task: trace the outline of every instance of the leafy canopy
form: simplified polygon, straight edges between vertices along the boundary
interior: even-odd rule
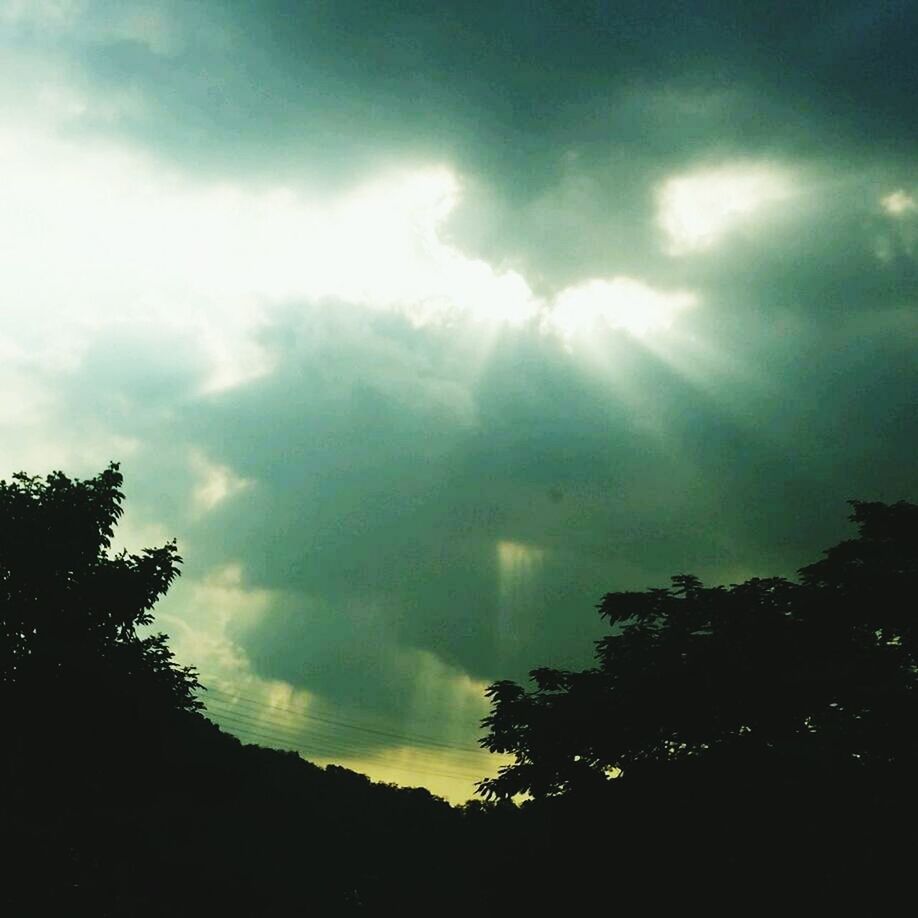
[[[164,634],[141,634],[153,621],[152,608],[178,575],[181,561],[174,542],[136,554],[111,551],[115,525],[122,514],[122,475],[115,463],[89,480],[70,479],[59,471],[42,478],[17,473],[10,482],[0,480],[0,698],[18,700],[19,710],[34,708],[39,698],[76,708],[158,711],[195,711],[201,706],[194,696],[198,685],[193,669],[176,667]]]
[[[478,787],[486,797],[508,798],[521,793],[541,797],[593,789],[614,777],[665,772],[758,777],[817,775],[850,779],[871,770],[906,768],[918,758],[916,678],[918,671],[918,506],[903,502],[891,505],[852,501],[858,536],[825,552],[822,560],[801,569],[799,583],[780,578],[754,579],[727,587],[705,587],[694,575],[673,576],[670,588],[608,593],[597,606],[611,633],[596,643],[596,665],[580,673],[541,667],[532,671],[533,691],[510,681],[498,681],[487,689],[493,708],[483,723],[490,731],[481,744],[492,751],[513,754],[517,760]]]

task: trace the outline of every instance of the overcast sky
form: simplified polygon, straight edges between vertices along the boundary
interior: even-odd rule
[[[918,6],[908,2],[513,2],[0,0],[0,472],[92,474],[120,459],[129,500],[120,538],[133,551],[177,536],[186,570],[158,617],[184,663],[197,664],[227,727],[260,742],[296,744],[313,759],[344,761],[381,779],[423,784],[458,801],[494,763],[473,752],[487,683],[543,665],[586,666],[601,628],[593,606],[606,591],[665,585],[671,573],[694,572],[711,584],[793,571],[848,534],[846,499],[917,499],[918,282]]]

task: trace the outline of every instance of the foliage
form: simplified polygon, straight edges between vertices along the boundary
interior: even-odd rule
[[[136,554],[111,551],[115,525],[122,514],[122,476],[116,463],[95,477],[81,482],[56,471],[44,478],[16,474],[10,482],[0,481],[0,691],[4,700],[17,698],[19,707],[33,708],[38,698],[71,708],[81,704],[101,710],[128,709],[193,711],[201,706],[194,696],[199,684],[193,670],[176,666],[163,634],[142,634],[153,621],[153,607],[178,575],[181,561],[174,542]]]
[[[893,505],[852,501],[858,536],[829,549],[822,560],[801,569],[799,583],[780,578],[754,579],[727,587],[706,587],[690,574],[673,577],[670,588],[606,594],[597,608],[612,629],[596,646],[596,666],[578,673],[545,668],[532,670],[533,691],[509,681],[498,681],[487,689],[493,708],[483,724],[490,730],[482,745],[517,758],[495,778],[480,783],[483,795],[505,799],[521,793],[539,798],[600,789],[616,776],[693,774],[712,779],[784,780],[810,775],[848,780],[879,771],[901,773],[916,762],[916,666],[918,659],[915,598],[918,593],[918,506],[902,502]]]
[[[860,795],[829,781],[792,794],[773,777],[815,765],[822,780],[828,765],[850,776],[900,768],[911,782],[915,642],[916,507],[855,504],[860,534],[802,572],[801,581],[759,580],[728,588],[706,589],[692,577],[676,577],[670,589],[606,596],[599,608],[612,630],[597,648],[597,666],[580,674],[536,669],[532,693],[506,681],[492,686],[489,746],[517,752],[517,763],[484,787],[491,797],[455,809],[422,790],[379,785],[341,767],[312,765],[294,753],[243,745],[199,715],[194,671],[177,667],[162,635],[148,636],[155,603],[175,580],[180,562],[174,543],[133,555],[112,550],[114,527],[122,513],[121,475],[116,464],[89,481],[19,476],[0,484],[0,710],[5,730],[0,750],[0,912],[13,915],[174,916],[280,914],[467,914],[536,914],[679,908],[702,902],[707,914],[732,913],[772,889],[783,911],[827,913],[850,907],[850,878],[872,892],[865,913],[883,913],[881,900],[910,869],[916,842],[914,796],[886,792],[898,782],[859,782],[882,790]],[[698,793],[698,765],[716,781],[745,758],[768,771],[768,788],[754,795]],[[820,890],[817,906],[802,908],[797,891],[810,882]],[[517,807],[509,798],[522,789],[537,798]],[[624,769],[624,780],[607,780],[611,768]],[[840,908],[825,900],[835,888]]]
[[[295,753],[244,745],[200,715],[195,671],[177,666],[163,634],[150,634],[154,607],[178,576],[181,559],[173,542],[135,554],[113,550],[114,529],[123,512],[122,475],[115,464],[85,482],[56,472],[42,479],[20,474],[0,484],[0,716],[4,731],[0,754],[0,915],[172,916],[287,914],[410,913],[412,901],[426,911],[467,847],[459,812],[427,791],[381,785],[339,766],[320,768]]]

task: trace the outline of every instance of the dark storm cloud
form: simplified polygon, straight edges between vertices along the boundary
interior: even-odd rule
[[[470,373],[448,331],[408,329],[404,322],[341,307],[305,310],[277,327],[283,358],[274,375],[196,409],[187,427],[207,453],[258,482],[252,492],[218,510],[196,539],[202,552],[244,558],[253,585],[279,590],[287,597],[282,606],[240,637],[262,672],[341,699],[378,681],[388,687],[361,695],[364,706],[391,706],[402,682],[383,677],[386,644],[423,649],[480,678],[522,673],[536,661],[584,662],[597,625],[589,609],[605,590],[663,584],[671,573],[690,570],[718,580],[733,572],[788,573],[841,530],[847,496],[877,496],[875,468],[882,465],[885,497],[908,485],[912,472],[904,446],[916,433],[906,405],[916,374],[907,361],[912,348],[896,332],[874,337],[868,354],[842,330],[836,338],[841,366],[827,357],[815,362],[812,336],[780,342],[784,362],[765,388],[731,378],[732,404],[713,399],[624,335],[611,335],[603,350],[645,400],[658,429],[647,430],[645,417],[555,340],[527,331],[505,333],[479,375]],[[541,558],[528,570],[509,621],[497,546],[500,542],[536,548]],[[334,667],[305,664],[329,650]]]
[[[911,112],[915,75],[912,58],[918,17],[912,3],[773,3],[762,9],[728,2],[685,3],[554,3],[474,2],[442,6],[402,2],[299,2],[295,0],[248,0],[208,5],[161,4],[157,7],[183,27],[182,42],[171,54],[132,38],[118,37],[85,42],[85,66],[103,80],[134,81],[158,102],[160,110],[192,133],[192,111],[226,139],[257,130],[270,123],[280,139],[298,134],[308,149],[329,138],[327,124],[346,133],[333,142],[378,136],[461,144],[475,137],[494,155],[531,158],[570,138],[606,145],[617,132],[625,143],[638,143],[633,127],[659,116],[660,108],[642,105],[634,90],[676,89],[751,94],[763,102],[744,116],[737,108],[732,136],[739,141],[756,122],[761,126],[748,142],[776,136],[821,134],[832,121],[836,132],[864,142],[863,130],[878,125],[883,140],[913,141],[915,128]],[[695,131],[695,140],[707,145],[709,133]],[[103,4],[94,8],[99,19],[111,14]]]
[[[76,59],[85,78],[121,91],[136,89],[147,103],[115,125],[162,151],[210,169],[352,170],[387,157],[446,157],[466,170],[503,182],[502,193],[525,198],[558,179],[563,152],[573,150],[605,171],[609,158],[638,158],[647,172],[711,151],[821,155],[828,146],[871,157],[880,142],[894,155],[908,154],[916,129],[912,111],[916,77],[913,61],[918,15],[911,3],[773,3],[764,8],[733,3],[478,3],[453,4],[247,0],[229,3],[91,4],[68,40],[53,45]],[[158,29],[136,27],[153,9]],[[27,38],[41,45],[43,36],[30,29]]]
[[[845,500],[916,497],[916,214],[885,214],[879,200],[895,188],[915,188],[916,6],[904,3],[582,3],[260,3],[130,6],[158,16],[137,19],[99,3],[54,37],[20,23],[17,39],[68,65],[81,89],[128,100],[102,116],[91,107],[67,128],[128,139],[205,181],[320,183],[331,193],[387,164],[449,163],[460,173],[464,193],[444,236],[494,264],[513,263],[546,295],[587,278],[624,274],[699,297],[669,333],[643,341],[612,330],[571,346],[533,327],[508,328],[490,339],[464,324],[416,326],[399,316],[330,300],[271,307],[258,335],[272,372],[222,392],[201,395],[203,355],[179,335],[103,331],[77,371],[61,375],[60,429],[108,429],[139,444],[125,464],[133,497],[149,518],[167,520],[181,533],[192,576],[238,560],[248,585],[275,597],[264,615],[232,626],[257,673],[309,689],[333,707],[403,718],[426,653],[476,678],[517,677],[538,664],[582,665],[599,626],[592,607],[605,590],[664,585],[670,574],[691,571],[713,580],[791,572],[844,535]],[[726,234],[709,250],[673,256],[657,220],[658,185],[673,174],[714,168],[725,162],[763,162],[787,171],[792,192],[759,219]],[[250,484],[206,514],[193,513],[195,449]]]
[[[201,174],[345,184],[388,164],[444,161],[458,168],[468,189],[452,223],[456,240],[480,255],[522,266],[533,283],[552,289],[590,273],[639,273],[660,260],[651,191],[664,176],[700,163],[747,157],[880,172],[894,186],[910,176],[916,121],[912,111],[917,82],[912,52],[918,37],[918,15],[912,3],[775,3],[764,8],[733,3],[448,3],[241,1],[229,3],[90,4],[74,29],[53,43],[53,53],[75,64],[74,79],[131,100],[115,114],[86,111],[81,127],[125,135]],[[50,44],[32,30],[29,40]]]
[[[407,725],[422,650],[479,679],[522,675],[535,664],[582,665],[600,628],[592,607],[605,590],[662,585],[671,573],[692,570],[713,581],[757,574],[788,573],[841,535],[847,497],[897,499],[914,489],[915,317],[890,310],[882,327],[855,313],[828,337],[824,323],[776,328],[768,316],[726,326],[719,341],[749,373],[722,372],[700,385],[626,335],[611,333],[599,349],[618,375],[611,381],[556,339],[525,329],[502,334],[485,360],[476,359],[475,340],[439,327],[415,328],[402,319],[339,304],[297,307],[276,316],[262,338],[277,362],[271,375],[213,396],[193,396],[195,357],[163,341],[158,379],[124,337],[102,339],[80,378],[68,380],[70,424],[87,416],[145,444],[126,464],[132,497],[150,518],[168,518],[180,532],[191,575],[234,560],[243,563],[247,587],[270,590],[276,598],[261,618],[231,626],[258,674],[313,691],[327,707]],[[188,509],[194,482],[185,460],[188,449],[199,449],[253,484],[199,520]],[[500,568],[500,542],[536,552],[516,581]]]

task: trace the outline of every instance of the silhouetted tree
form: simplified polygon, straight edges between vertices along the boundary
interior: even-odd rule
[[[137,710],[171,709],[193,711],[201,706],[194,695],[199,683],[192,669],[176,666],[163,634],[141,636],[140,629],[153,623],[152,608],[178,574],[181,561],[174,542],[136,554],[110,552],[115,524],[122,513],[122,477],[117,464],[111,464],[103,473],[85,481],[70,479],[59,471],[42,478],[18,474],[10,482],[0,481],[0,696],[31,709],[38,698],[53,700],[53,708],[44,712],[42,720],[46,725],[53,709],[85,704],[98,711],[131,705]]]
[[[177,666],[162,635],[149,635],[154,605],[176,578],[180,561],[174,542],[136,555],[111,549],[123,498],[118,466],[88,480],[20,475],[0,484],[0,836],[0,912],[13,915],[174,916],[281,914],[466,914],[477,908],[490,914],[567,913],[633,904],[631,911],[665,911],[660,876],[669,890],[667,908],[698,902],[708,914],[756,911],[765,888],[778,891],[782,910],[807,882],[820,892],[822,914],[851,908],[850,878],[886,892],[910,873],[914,839],[915,692],[918,507],[855,503],[859,534],[801,572],[799,584],[775,578],[711,590],[685,575],[665,590],[607,595],[599,607],[613,629],[597,646],[597,666],[580,673],[536,669],[534,692],[504,681],[493,686],[488,747],[516,753],[517,762],[481,787],[492,799],[456,809],[422,790],[380,785],[338,766],[320,768],[296,754],[242,744],[200,715],[195,671]],[[911,846],[891,842],[897,824],[909,829]],[[836,888],[839,907],[826,906],[826,888]],[[875,891],[862,913],[881,913]],[[520,791],[534,798],[520,807],[508,799]]]
[[[893,780],[918,765],[918,616],[918,506],[902,502],[892,505],[854,501],[852,517],[860,533],[826,552],[824,559],[801,569],[799,583],[780,578],[756,579],[728,587],[706,587],[693,575],[675,576],[669,588],[607,594],[597,607],[612,631],[597,643],[595,667],[577,673],[542,667],[531,671],[532,691],[506,680],[488,687],[493,709],[483,723],[490,731],[482,743],[491,751],[514,754],[516,761],[479,786],[484,795],[505,798],[524,793],[537,798],[601,790],[613,777],[666,779],[681,775],[720,783],[747,780],[778,783],[811,777],[823,781]]]
[[[174,543],[133,554],[113,549],[114,528],[123,511],[122,476],[116,463],[92,479],[78,480],[57,472],[41,479],[20,474],[0,486],[0,914],[150,918],[172,916],[288,914],[425,914],[456,873],[464,840],[460,813],[425,790],[381,785],[342,767],[316,767],[295,753],[244,745],[201,716],[196,672],[176,664],[164,636],[151,633],[154,607],[176,578],[181,560]]]
[[[515,762],[479,786],[486,798],[502,801],[524,794],[517,819],[483,821],[504,852],[487,860],[489,895],[513,913],[608,911],[612,906],[654,914],[697,904],[707,914],[892,914],[897,897],[911,894],[912,861],[918,848],[918,797],[913,780],[918,757],[916,598],[918,594],[918,506],[852,502],[859,535],[826,552],[824,559],[801,570],[799,582],[758,578],[727,587],[705,588],[695,576],[676,576],[669,588],[607,594],[597,606],[611,631],[596,644],[596,665],[579,673],[547,668],[532,670],[532,691],[506,680],[491,684],[486,748],[515,755]],[[523,876],[527,882],[513,886],[508,878]]]

